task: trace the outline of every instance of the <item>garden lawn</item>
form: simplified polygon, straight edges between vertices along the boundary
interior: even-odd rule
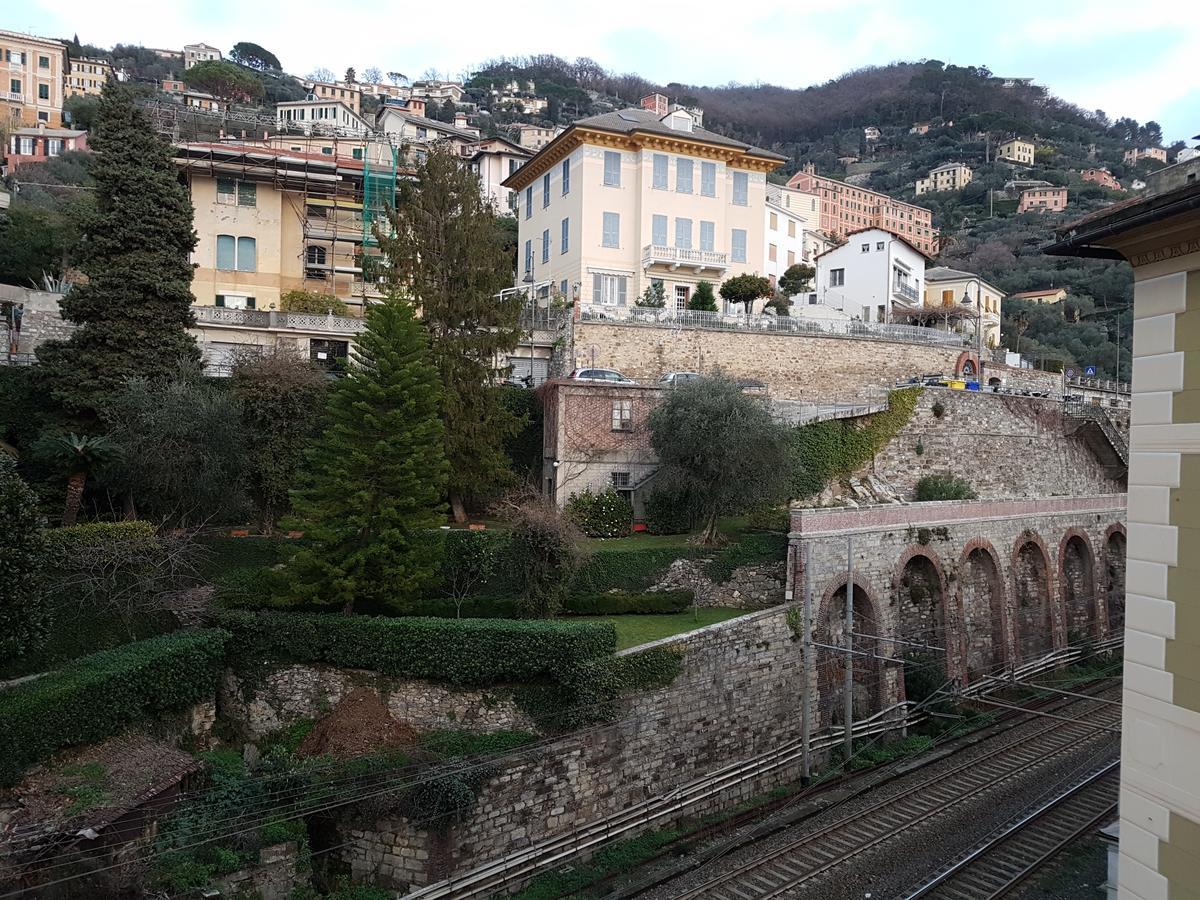
[[[626,649],[663,638],[696,630],[703,627],[747,614],[748,610],[716,607],[696,609],[674,614],[621,615],[617,616],[589,616],[571,617],[571,621],[590,621],[610,623],[617,629],[618,649]]]

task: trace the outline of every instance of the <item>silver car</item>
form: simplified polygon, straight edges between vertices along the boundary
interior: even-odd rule
[[[623,384],[636,384],[635,381],[626,377],[616,370],[600,368],[584,368],[574,370],[569,376],[571,380],[590,381]]]
[[[677,386],[696,381],[703,377],[698,373],[692,372],[668,372],[660,378],[659,383],[664,385]]]

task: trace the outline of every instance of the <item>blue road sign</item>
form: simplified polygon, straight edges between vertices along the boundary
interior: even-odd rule
[[[1090,377],[1095,377],[1097,373],[1097,369],[1095,365],[1091,366],[1085,366],[1084,371],[1085,376]]]

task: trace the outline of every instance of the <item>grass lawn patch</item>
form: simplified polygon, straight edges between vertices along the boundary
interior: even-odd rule
[[[625,649],[663,638],[696,630],[703,627],[747,614],[748,610],[716,607],[696,609],[674,614],[631,615],[572,617],[571,621],[592,621],[612,624],[617,632],[618,649]]]

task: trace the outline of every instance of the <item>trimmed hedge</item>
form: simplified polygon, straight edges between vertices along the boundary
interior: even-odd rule
[[[53,553],[67,553],[78,547],[113,542],[149,541],[155,538],[156,530],[153,524],[145,521],[93,522],[51,529],[46,534]]]
[[[599,593],[615,589],[624,590],[643,590],[653,584],[670,566],[676,559],[696,556],[700,551],[695,547],[600,548],[595,551],[576,574],[568,588],[568,594]]]
[[[85,657],[56,672],[0,692],[0,783],[13,784],[25,767],[64,747],[101,741],[131,723],[169,711],[178,710],[215,696],[229,634],[217,628],[164,635]]]
[[[671,614],[687,610],[694,601],[694,591],[687,589],[648,592],[633,592],[620,590],[570,597],[565,604],[564,612],[570,615]]]
[[[731,544],[719,551],[713,559],[705,566],[704,573],[718,583],[730,579],[734,570],[742,566],[785,561],[787,554],[788,538],[786,532],[744,533],[737,542]]]
[[[321,663],[367,669],[395,676],[424,679],[466,687],[485,686],[502,682],[526,682],[560,678],[562,673],[592,659],[613,653],[617,644],[615,628],[606,623],[569,623],[537,620],[398,618],[301,613],[253,612],[226,610],[217,615],[218,624],[232,632],[231,652],[235,659],[247,662],[263,659]]]

